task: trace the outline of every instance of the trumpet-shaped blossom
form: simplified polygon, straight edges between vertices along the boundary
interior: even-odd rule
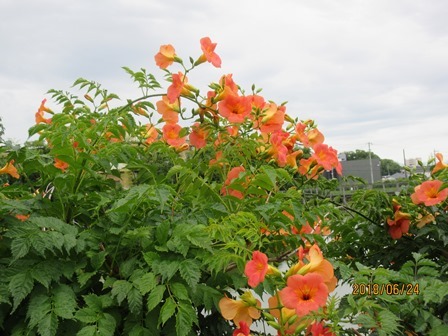
[[[49,108],[45,107],[46,99],[43,99],[40,106],[38,110],[35,114],[35,120],[36,124],[43,123],[51,124],[51,118],[44,118],[44,112],[52,112]]]
[[[161,69],[165,69],[173,63],[176,55],[174,47],[170,44],[166,45],[162,45],[160,48],[159,52],[155,55],[155,59],[156,65],[160,67]]]
[[[162,98],[163,99],[156,102],[156,106],[157,110],[162,116],[163,121],[174,124],[178,123],[180,106],[179,108],[179,102],[176,100],[172,103],[171,104],[167,96],[163,96]]]
[[[163,135],[163,139],[171,146],[176,147],[180,147],[184,145],[186,140],[186,137],[180,137],[180,132],[182,129],[181,125],[175,124],[165,124],[162,129]]]
[[[8,174],[13,177],[17,179],[21,178],[20,177],[16,168],[14,165],[14,160],[10,160],[5,166],[0,169],[0,175],[3,174]]]
[[[438,180],[433,180],[429,181],[425,181],[420,185],[414,188],[414,193],[410,196],[414,204],[419,204],[423,203],[426,206],[432,206],[441,203],[447,199],[448,195],[448,188],[440,189],[443,183],[442,181]]]
[[[199,149],[205,147],[206,143],[206,139],[208,134],[207,130],[201,127],[200,123],[196,122],[191,127],[192,132],[191,132],[189,136],[190,144],[195,147]]]
[[[288,139],[289,133],[281,130],[275,132],[270,135],[269,141],[271,145],[270,149],[268,151],[272,158],[276,160],[277,164],[281,167],[285,166],[288,161],[287,157],[288,153],[288,148],[286,147],[284,142]]]
[[[335,288],[337,283],[337,279],[334,275],[334,270],[332,264],[328,260],[324,259],[323,255],[319,247],[315,244],[308,248],[308,250],[305,255],[303,249],[299,249],[299,257],[300,261],[295,265],[293,265],[287,273],[287,275],[301,274],[302,275],[311,273],[320,275],[322,277],[323,281],[327,287],[329,292],[332,292]],[[309,261],[306,264],[302,261],[304,257]]]
[[[261,282],[263,282],[267,273],[269,268],[268,261],[268,257],[263,253],[259,251],[254,251],[252,255],[252,260],[246,263],[244,274],[248,277],[248,284],[253,288],[257,287]]]
[[[235,330],[234,331],[232,336],[250,336],[250,329],[246,322],[242,321],[241,320],[239,328]]]
[[[217,45],[216,43],[212,43],[209,37],[205,37],[200,40],[201,47],[203,54],[200,59],[201,62],[204,58],[214,66],[218,68],[222,67],[221,66],[221,60],[219,56],[214,51]]]
[[[278,106],[274,103],[270,103],[265,106],[267,107],[263,112],[258,121],[259,128],[262,133],[270,133],[274,132],[281,131],[285,119],[285,115],[286,107],[284,106]]]
[[[312,157],[308,158],[302,158],[299,160],[299,164],[298,171],[301,175],[305,176],[309,179],[317,179],[319,175],[319,174],[322,170],[322,167],[317,164],[316,160]]]
[[[145,109],[140,106],[136,106],[135,105],[131,106],[132,111],[137,115],[148,116],[148,114],[145,110]]]
[[[146,138],[145,142],[146,144],[150,144],[156,141],[158,136],[158,132],[154,125],[150,124],[146,124],[145,126],[146,128],[146,132],[144,135],[145,139]]]
[[[253,110],[257,111],[258,110],[260,112],[264,110],[266,106],[266,103],[263,97],[259,95],[255,94],[251,95],[246,96],[249,97],[251,101],[251,103]]]
[[[436,155],[437,162],[432,171],[432,175],[433,174],[441,170],[446,169],[448,168],[448,164],[445,164],[443,161],[443,155],[440,153],[436,153],[435,157]]]
[[[215,154],[215,158],[210,160],[209,162],[209,166],[217,165],[222,167],[223,165],[224,167],[223,152],[221,151],[217,151]]]
[[[421,228],[430,223],[435,222],[435,218],[433,214],[429,213],[424,214],[426,215],[419,214],[417,218],[417,221],[416,226],[419,228]]]
[[[172,73],[172,84],[168,87],[167,91],[167,95],[169,103],[171,104],[175,102],[180,96],[182,94],[188,95],[193,89],[193,87],[188,84],[188,79],[182,72],[178,72],[177,74]]]
[[[324,144],[317,144],[313,147],[314,153],[312,156],[320,166],[321,166],[326,170],[330,170],[334,167],[340,176],[342,173],[342,166],[338,159],[337,152],[336,150],[329,146]]]
[[[393,219],[387,218],[388,231],[392,239],[401,239],[402,235],[408,232],[410,224],[410,218],[411,218],[410,214],[400,211],[401,207],[394,199],[393,203],[394,213]]]
[[[261,307],[260,301],[254,298],[250,292],[246,292],[245,294],[241,295],[242,300],[234,300],[227,297],[222,298],[219,302],[219,306],[222,316],[227,320],[232,320],[239,328],[241,322],[245,322],[249,326],[252,324],[253,320],[259,319],[261,315],[260,310],[256,307]]]
[[[250,115],[252,108],[251,101],[249,97],[239,95],[229,91],[230,89],[225,88],[225,93],[227,90],[227,94],[225,94],[223,99],[218,104],[218,110],[221,115],[226,118],[229,122],[234,123],[242,123]]]
[[[326,328],[322,322],[316,322],[310,325],[309,325],[306,331],[306,336],[336,336],[336,334],[331,331],[327,326]]]
[[[30,216],[30,214],[26,215],[22,214],[16,214],[15,217],[19,220],[23,222],[27,220]]]
[[[305,123],[298,123],[295,128],[296,132],[296,136],[297,140],[301,142],[305,147],[312,147],[316,145],[321,144],[324,142],[324,135],[316,128],[307,129],[310,127]]]
[[[231,94],[238,95],[238,85],[234,82],[232,74],[228,74],[222,76],[219,82],[220,88],[217,93],[217,94],[214,99],[214,102],[218,102],[224,99],[227,95]]]
[[[224,195],[231,195],[240,199],[244,198],[243,197],[243,193],[242,192],[228,187],[232,182],[235,179],[239,177],[240,173],[245,172],[245,168],[243,166],[239,166],[231,169],[227,175],[224,185],[221,190],[221,194]]]
[[[55,158],[54,168],[55,167],[59,169],[64,172],[68,169],[69,165],[68,163],[61,160],[57,158]]]
[[[280,297],[282,302],[286,308],[295,310],[298,316],[303,316],[312,311],[316,311],[319,307],[323,307],[325,304],[329,293],[321,275],[313,273],[308,273],[310,274],[302,275],[298,274],[288,277],[287,282],[287,286],[279,292]]]

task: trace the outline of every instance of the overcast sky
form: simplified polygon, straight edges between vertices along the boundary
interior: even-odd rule
[[[34,114],[43,98],[51,98],[45,94],[51,88],[69,90],[72,83],[79,77],[95,80],[124,99],[138,97],[139,93],[121,67],[126,66],[136,69],[143,67],[163,77],[154,64],[154,55],[162,44],[172,44],[181,58],[200,56],[199,39],[207,35],[218,44],[216,51],[224,61],[220,70],[205,65],[191,83],[202,88],[212,81],[217,81],[222,74],[233,73],[234,80],[249,91],[252,84],[262,88],[264,97],[279,103],[287,100],[287,114],[302,119],[314,119],[326,137],[326,142],[340,152],[358,149],[368,150],[368,142],[376,155],[403,163],[403,150],[407,158],[421,157],[425,162],[436,150],[448,156],[448,0],[282,0],[276,1],[268,0],[83,0],[71,1],[49,0],[1,0],[0,5],[0,112],[6,131],[6,138],[22,142],[26,140],[28,128],[34,124]],[[49,101],[48,107],[57,107]]]

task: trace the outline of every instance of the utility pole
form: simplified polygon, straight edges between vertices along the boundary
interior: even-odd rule
[[[369,159],[370,169],[371,181],[372,187],[374,182],[373,172],[372,161],[371,154],[371,150],[370,145],[372,145],[372,143],[368,142],[368,147]]]
[[[404,167],[406,167],[406,162],[405,149],[403,149],[403,153]],[[407,178],[407,172],[405,168],[404,170],[405,174],[405,178]]]

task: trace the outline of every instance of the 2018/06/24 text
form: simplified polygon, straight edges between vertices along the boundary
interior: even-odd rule
[[[352,285],[352,295],[380,295],[384,294],[389,295],[403,295],[401,294],[410,295],[418,295],[420,292],[418,283],[412,284],[413,283],[390,284],[365,283],[364,283],[356,283]]]

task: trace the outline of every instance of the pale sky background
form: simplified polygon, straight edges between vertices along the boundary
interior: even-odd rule
[[[163,74],[154,66],[154,55],[162,44],[172,44],[179,55],[187,61],[189,56],[196,58],[200,55],[199,38],[208,36],[218,44],[216,51],[224,61],[221,69],[205,66],[189,79],[193,85],[203,88],[223,74],[233,73],[234,80],[249,92],[252,84],[263,89],[264,97],[279,103],[287,100],[287,114],[302,119],[314,119],[326,137],[326,142],[340,152],[358,149],[368,150],[368,142],[376,155],[403,163],[403,149],[407,158],[421,157],[425,162],[436,150],[448,156],[448,0],[280,0],[276,1],[258,0],[82,0],[72,1],[50,0],[0,0],[0,112],[6,131],[6,138],[21,142],[26,141],[28,128],[34,124],[34,114],[43,98],[49,98],[48,107],[57,107],[46,93],[51,88],[69,90],[75,79],[82,77],[102,83],[103,87],[125,99],[139,97],[139,91],[121,67],[128,66],[137,70],[143,66],[161,78]]]

